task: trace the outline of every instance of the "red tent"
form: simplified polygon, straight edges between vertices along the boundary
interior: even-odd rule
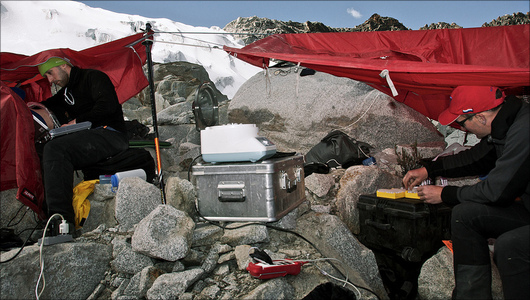
[[[494,85],[506,89],[508,93],[530,85],[530,25],[507,26],[460,29],[451,29],[400,31],[321,33],[299,34],[277,34],[257,41],[240,49],[225,47],[224,50],[236,57],[259,67],[267,68],[271,59],[292,62],[319,71],[364,82],[416,110],[429,118],[437,120],[440,113],[448,106],[450,93],[458,85]],[[394,92],[390,87],[395,86]]]
[[[148,36],[142,33],[134,35],[104,44],[80,51],[75,51],[67,48],[47,50],[30,56],[4,52],[0,53],[1,104],[0,109],[1,114],[0,125],[1,142],[0,147],[1,160],[0,183],[0,191],[19,187],[16,198],[43,217],[42,205],[44,194],[40,164],[35,148],[33,117],[25,102],[41,102],[52,95],[49,82],[39,74],[37,66],[52,57],[68,58],[73,65],[83,68],[91,68],[101,70],[107,74],[115,86],[120,103],[124,102],[137,94],[148,85],[148,81],[143,72],[142,67],[146,61],[146,49],[142,43]],[[17,87],[23,90],[26,95],[24,100],[9,87]]]

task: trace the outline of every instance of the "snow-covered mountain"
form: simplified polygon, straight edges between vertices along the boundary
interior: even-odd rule
[[[81,50],[134,34],[144,29],[146,23],[151,23],[152,29],[156,32],[152,52],[153,61],[161,63],[180,61],[185,61],[202,65],[207,71],[211,79],[222,93],[232,98],[240,86],[249,78],[261,70],[229,55],[221,49],[223,45],[234,47],[244,47],[243,43],[218,27],[195,27],[162,18],[155,19],[134,15],[128,15],[90,7],[82,3],[73,1],[1,1],[1,18],[0,51],[31,55],[45,50],[57,48],[69,48],[73,50]]]

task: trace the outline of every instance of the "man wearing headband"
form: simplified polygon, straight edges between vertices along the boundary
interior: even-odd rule
[[[455,288],[453,292],[453,299],[491,299],[491,275],[490,254],[488,243],[489,238],[496,239],[494,247],[494,258],[501,277],[505,299],[530,299],[530,215],[530,132],[529,105],[515,96],[506,96],[498,87],[482,86],[459,86],[452,92],[450,106],[440,114],[439,121],[443,126],[455,122],[463,129],[475,134],[481,140],[478,144],[467,150],[451,156],[440,157],[435,161],[424,162],[422,168],[409,171],[403,178],[403,185],[408,189],[420,184],[425,179],[439,176],[451,178],[487,174],[486,179],[469,186],[438,186],[428,185],[418,187],[418,194],[421,200],[431,204],[443,203],[453,206],[451,228],[454,256]]]
[[[73,133],[50,140],[45,144],[42,157],[42,162],[47,212],[49,217],[56,213],[62,214],[72,229],[75,221],[75,216],[72,204],[73,188],[73,175],[74,171],[93,165],[128,148],[128,140],[122,108],[110,78],[101,71],[89,69],[82,69],[71,64],[66,59],[53,57],[37,67],[40,74],[53,84],[62,88],[54,95],[41,103],[53,112],[61,124],[65,125],[88,121],[92,123],[92,129]]]

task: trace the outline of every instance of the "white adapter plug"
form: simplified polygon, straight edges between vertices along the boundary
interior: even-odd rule
[[[66,220],[63,219],[59,227],[59,233],[62,234],[68,234],[69,232],[69,225]]]

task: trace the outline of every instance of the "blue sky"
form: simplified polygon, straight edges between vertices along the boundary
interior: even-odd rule
[[[254,16],[285,21],[303,22],[307,21],[320,22],[332,27],[353,27],[362,23],[375,13],[385,17],[393,17],[410,29],[418,29],[426,24],[440,22],[455,23],[465,28],[478,27],[502,15],[517,12],[527,13],[530,9],[529,1],[78,1],[93,7],[97,7],[120,13],[136,15],[153,18],[166,18],[189,25],[206,27],[217,26],[222,28],[228,23],[238,17],[247,17]]]

